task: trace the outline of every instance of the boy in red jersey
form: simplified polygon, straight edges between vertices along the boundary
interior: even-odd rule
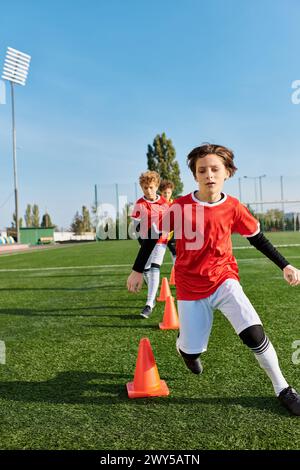
[[[148,171],[141,174],[139,182],[144,195],[136,201],[131,217],[135,222],[135,228],[136,232],[139,236],[138,241],[142,245],[144,240],[148,237],[148,231],[155,227],[156,231],[160,230],[160,226],[163,214],[170,206],[162,196],[157,195],[157,191],[160,183],[160,178],[157,172],[153,171]],[[148,292],[146,304],[140,314],[144,319],[149,317],[155,305],[155,299],[159,285],[160,275],[160,267],[163,261],[164,255],[166,250],[167,242],[167,238],[160,238],[157,243],[152,253],[149,253],[149,257],[143,269],[144,277],[148,287]]]
[[[174,184],[172,181],[166,180],[162,180],[160,186],[160,191],[161,195],[165,198],[167,202],[168,202],[170,206],[173,202],[172,194],[174,190]],[[171,232],[171,233],[168,238],[168,242],[167,245],[170,251],[173,264],[175,264],[176,256],[176,249],[174,236],[174,232]]]
[[[206,351],[213,320],[213,310],[218,309],[224,314],[244,343],[251,348],[259,364],[271,380],[276,395],[284,406],[293,414],[300,416],[300,396],[286,381],[280,369],[277,356],[273,346],[265,334],[260,318],[244,292],[239,282],[238,267],[232,252],[231,233],[236,232],[247,238],[251,244],[275,263],[283,272],[284,279],[292,286],[300,285],[300,272],[285,259],[265,237],[260,230],[258,221],[253,217],[246,207],[236,199],[222,192],[224,181],[235,174],[236,168],[233,161],[234,156],[231,150],[219,145],[206,144],[192,150],[187,158],[188,164],[199,186],[199,190],[178,199],[164,216],[163,225],[165,220],[170,222],[168,230],[174,229],[175,233],[177,254],[175,266],[176,286],[180,324],[180,334],[177,340],[177,348],[188,368],[197,375],[203,371],[199,357],[202,352]],[[155,244],[155,240],[149,239],[142,248],[139,253],[127,282],[128,290],[134,293],[140,289],[142,281],[140,272],[144,262],[144,258]]]

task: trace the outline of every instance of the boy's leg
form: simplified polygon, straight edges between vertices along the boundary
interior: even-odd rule
[[[151,255],[150,255],[145,266],[143,273],[143,277],[146,284],[147,285],[148,285],[149,279],[149,273],[151,265]],[[138,237],[138,242],[141,247],[143,243],[143,239],[139,238]]]
[[[166,244],[156,244],[151,257],[151,265],[149,273],[148,290],[147,305],[151,305],[152,309],[155,304],[156,295],[159,287],[160,275],[160,268],[162,264],[166,249]]]
[[[274,390],[280,401],[292,414],[300,416],[300,395],[293,388],[289,386],[282,374],[280,369],[276,352],[273,346],[267,338],[261,325],[252,325],[241,332],[239,335],[243,342],[252,349],[260,365],[265,371],[271,380],[274,388]]]
[[[200,354],[206,350],[213,322],[213,312],[210,306],[208,298],[195,301],[187,301],[177,300],[178,307],[180,330],[176,343],[177,350],[181,355],[186,365],[193,373],[198,374],[202,372],[203,368],[199,358]]]
[[[156,244],[151,256],[147,262],[146,269],[150,264],[150,268],[147,275],[147,281],[148,289],[146,305],[141,313],[141,317],[147,318],[149,317],[155,305],[155,300],[159,285],[160,277],[160,267],[163,261],[164,256],[166,249],[166,244]]]
[[[289,386],[282,373],[279,364],[276,352],[272,344],[266,336],[259,317],[251,303],[247,297],[238,281],[231,279],[227,279],[217,290],[214,294],[214,308],[218,308],[226,316],[241,339],[253,352],[259,364],[271,380],[275,393],[283,404],[294,414],[300,415],[300,396]]]
[[[143,277],[146,284],[148,287],[149,280],[149,276],[151,265],[151,254],[149,258],[150,259],[148,259],[143,272]]]
[[[239,333],[239,335],[244,344],[248,346],[253,352],[259,364],[265,371],[272,383],[276,395],[279,396],[281,391],[288,387],[288,385],[280,369],[280,368],[276,352],[272,344],[266,336],[262,325],[252,325]]]
[[[214,307],[219,309],[227,318],[235,330],[238,335],[242,334],[241,338],[253,351],[260,365],[265,371],[271,380],[277,397],[281,391],[288,386],[280,370],[276,353],[270,341],[265,335],[260,318],[237,280],[232,279],[228,279],[221,285],[213,295],[214,299]]]

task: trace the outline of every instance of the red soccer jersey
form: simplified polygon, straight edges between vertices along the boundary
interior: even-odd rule
[[[134,206],[131,218],[140,222],[140,232],[141,238],[147,238],[149,228],[154,225],[156,231],[161,231],[161,223],[163,214],[167,211],[170,205],[162,196],[158,196],[155,201],[150,201],[143,197],[137,200]]]
[[[191,193],[176,200],[164,217],[163,224],[170,218],[170,230],[174,229],[176,241],[176,258],[175,269],[177,300],[196,300],[208,297],[228,278],[239,280],[238,266],[232,251],[231,233],[238,233],[246,237],[253,236],[259,232],[259,224],[246,207],[235,198],[224,194],[222,199],[218,202],[214,203],[201,202]],[[190,244],[196,242],[195,246]]]

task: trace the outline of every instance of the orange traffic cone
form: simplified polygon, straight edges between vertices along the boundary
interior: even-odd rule
[[[166,301],[163,319],[163,323],[159,323],[159,328],[162,329],[178,329],[179,327],[179,321],[173,297],[169,296]]]
[[[170,276],[169,285],[175,286],[175,269],[173,265]]]
[[[149,397],[156,396],[165,396],[169,395],[169,390],[165,381],[161,380],[160,379],[150,342],[148,338],[142,338],[139,345],[138,354],[133,382],[126,383],[129,398]]]
[[[168,280],[165,276],[162,280],[161,288],[159,298],[158,296],[157,301],[166,301],[168,296],[172,296],[168,282]]]

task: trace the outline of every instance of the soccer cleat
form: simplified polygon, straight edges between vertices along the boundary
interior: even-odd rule
[[[140,312],[140,316],[142,316],[144,318],[148,319],[152,311],[152,308],[148,305],[146,305],[143,309],[141,313]]]
[[[189,369],[195,374],[201,374],[203,371],[203,367],[198,355],[196,354],[187,354],[180,350],[178,344],[178,340],[177,338],[176,344],[176,348],[178,353],[180,354],[184,361],[188,369]]]
[[[282,405],[290,411],[290,413],[294,414],[295,415],[300,416],[300,396],[296,390],[289,386],[280,392],[278,398]]]

